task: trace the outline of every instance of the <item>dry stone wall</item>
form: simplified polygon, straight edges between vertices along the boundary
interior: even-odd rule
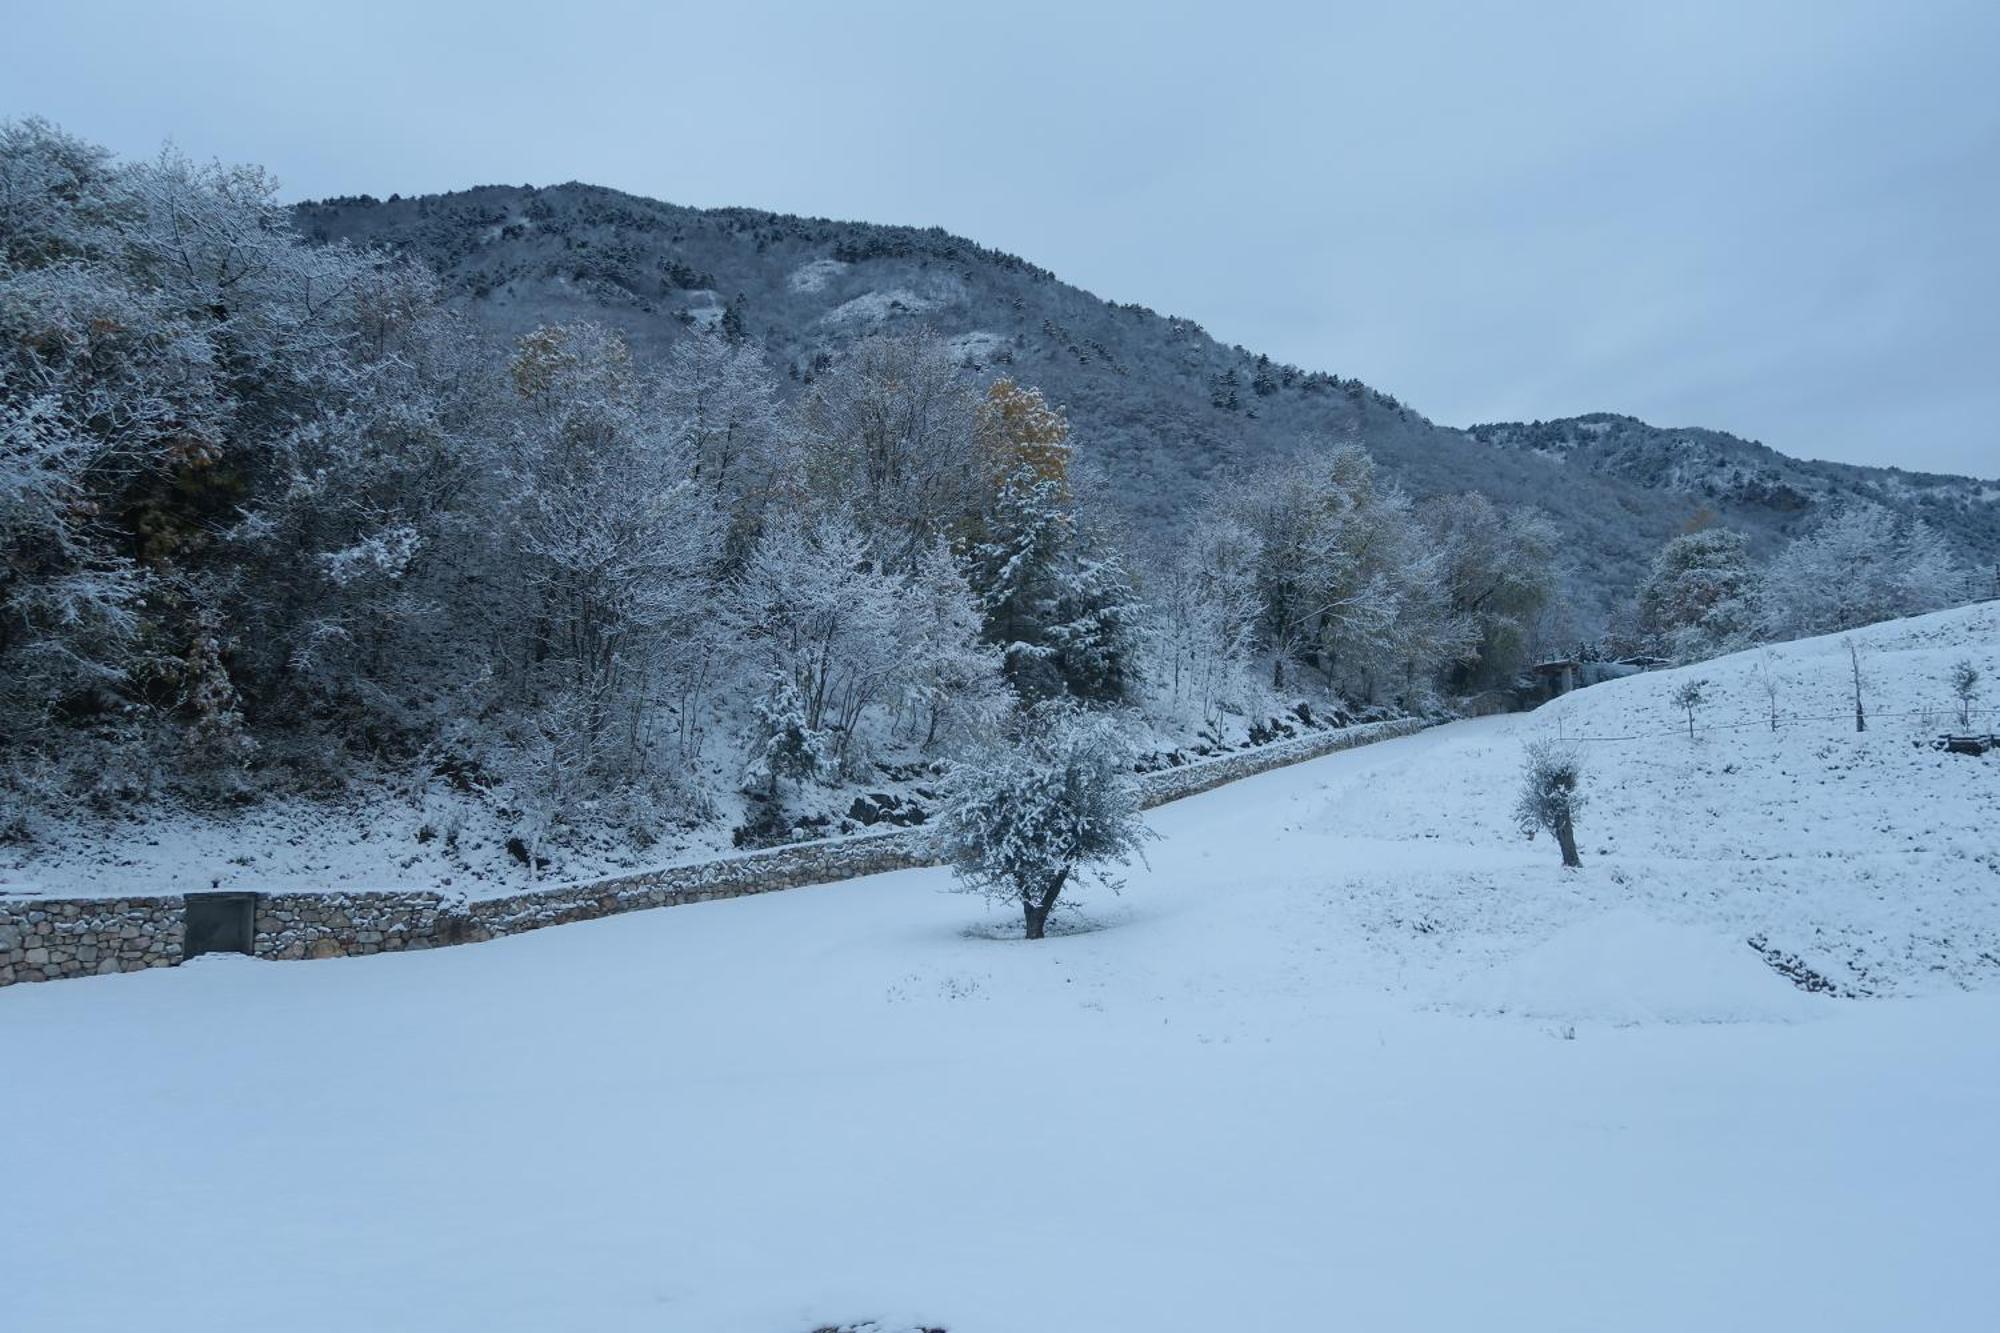
[[[1359,725],[1334,731],[1320,732],[1220,757],[1192,762],[1183,766],[1158,770],[1141,777],[1142,803],[1149,808],[1200,793],[1261,773],[1359,746],[1415,733],[1430,724],[1414,718]]]
[[[177,964],[182,958],[184,900],[177,895],[115,899],[0,899],[0,984],[106,974]]]
[[[924,830],[920,827],[798,844],[590,882],[534,889],[495,899],[468,899],[427,891],[267,893],[257,896],[251,953],[275,960],[364,955],[467,943],[631,911],[724,899],[934,864]],[[0,896],[0,985],[173,966],[182,960],[187,901],[177,895],[112,899],[48,899]],[[1141,775],[1142,802],[1150,808],[1282,766],[1420,730],[1425,724],[1411,718],[1325,732]]]

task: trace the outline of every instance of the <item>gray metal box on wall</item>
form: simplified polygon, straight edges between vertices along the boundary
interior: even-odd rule
[[[204,892],[185,894],[185,926],[183,959],[206,953],[228,952],[250,954],[253,950],[258,895],[250,892]]]

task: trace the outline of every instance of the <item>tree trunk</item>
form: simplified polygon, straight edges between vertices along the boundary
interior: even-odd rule
[[[1024,915],[1025,938],[1035,940],[1044,938],[1046,922],[1058,898],[1068,873],[1067,869],[1057,873],[1041,892],[1030,891],[1023,894],[1022,900]]]
[[[1571,822],[1566,816],[1558,820],[1555,832],[1560,847],[1563,866],[1567,868],[1580,868],[1581,863]]]
[[[1849,649],[1853,684],[1855,715],[1855,728],[1857,733],[1866,732],[1866,720],[1863,702],[1863,678],[1859,669],[1858,650],[1850,639],[1846,645]]]

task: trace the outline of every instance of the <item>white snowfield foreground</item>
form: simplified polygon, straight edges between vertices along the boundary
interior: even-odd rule
[[[1774,649],[1782,709],[1811,716],[1770,732],[1754,654],[1595,687],[1532,715],[1456,725],[1274,772],[1154,812],[1162,838],[1120,896],[1087,899],[1067,935],[1028,945],[932,870],[577,925],[480,946],[292,967],[209,957],[179,969],[0,992],[7,1207],[0,1209],[0,1326],[30,1330],[646,1330],[650,1333],[794,1333],[873,1320],[879,1333],[1079,1333],[1250,1330],[1878,1330],[1991,1328],[2000,1215],[2000,886],[1993,823],[2000,762],[1918,748],[1960,656],[2000,679],[2000,616],[1988,605],[1857,633],[1873,723],[1861,737],[1839,721],[1850,662],[1837,640]],[[1558,721],[1585,742],[1592,780],[1578,874],[1508,822],[1521,739]],[[1687,674],[1713,683],[1699,742],[1664,700]],[[1744,941],[1767,949],[1860,999],[1797,990]]]

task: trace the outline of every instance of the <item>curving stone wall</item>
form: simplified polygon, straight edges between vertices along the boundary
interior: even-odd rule
[[[730,898],[934,864],[923,827],[797,844],[584,883],[533,889],[504,897],[470,900],[429,891],[281,892],[257,896],[252,953],[270,959],[311,959],[401,951],[473,942],[624,912]],[[178,895],[113,899],[0,898],[0,985],[172,966],[182,961],[187,903]],[[1405,719],[1318,733],[1140,776],[1142,804],[1150,808],[1281,767],[1423,729],[1425,721]]]
[[[1320,732],[1236,753],[1151,772],[1141,777],[1142,804],[1149,808],[1204,792],[1257,774],[1375,742],[1413,734],[1431,724],[1421,719],[1411,718],[1353,726],[1334,731]]]

